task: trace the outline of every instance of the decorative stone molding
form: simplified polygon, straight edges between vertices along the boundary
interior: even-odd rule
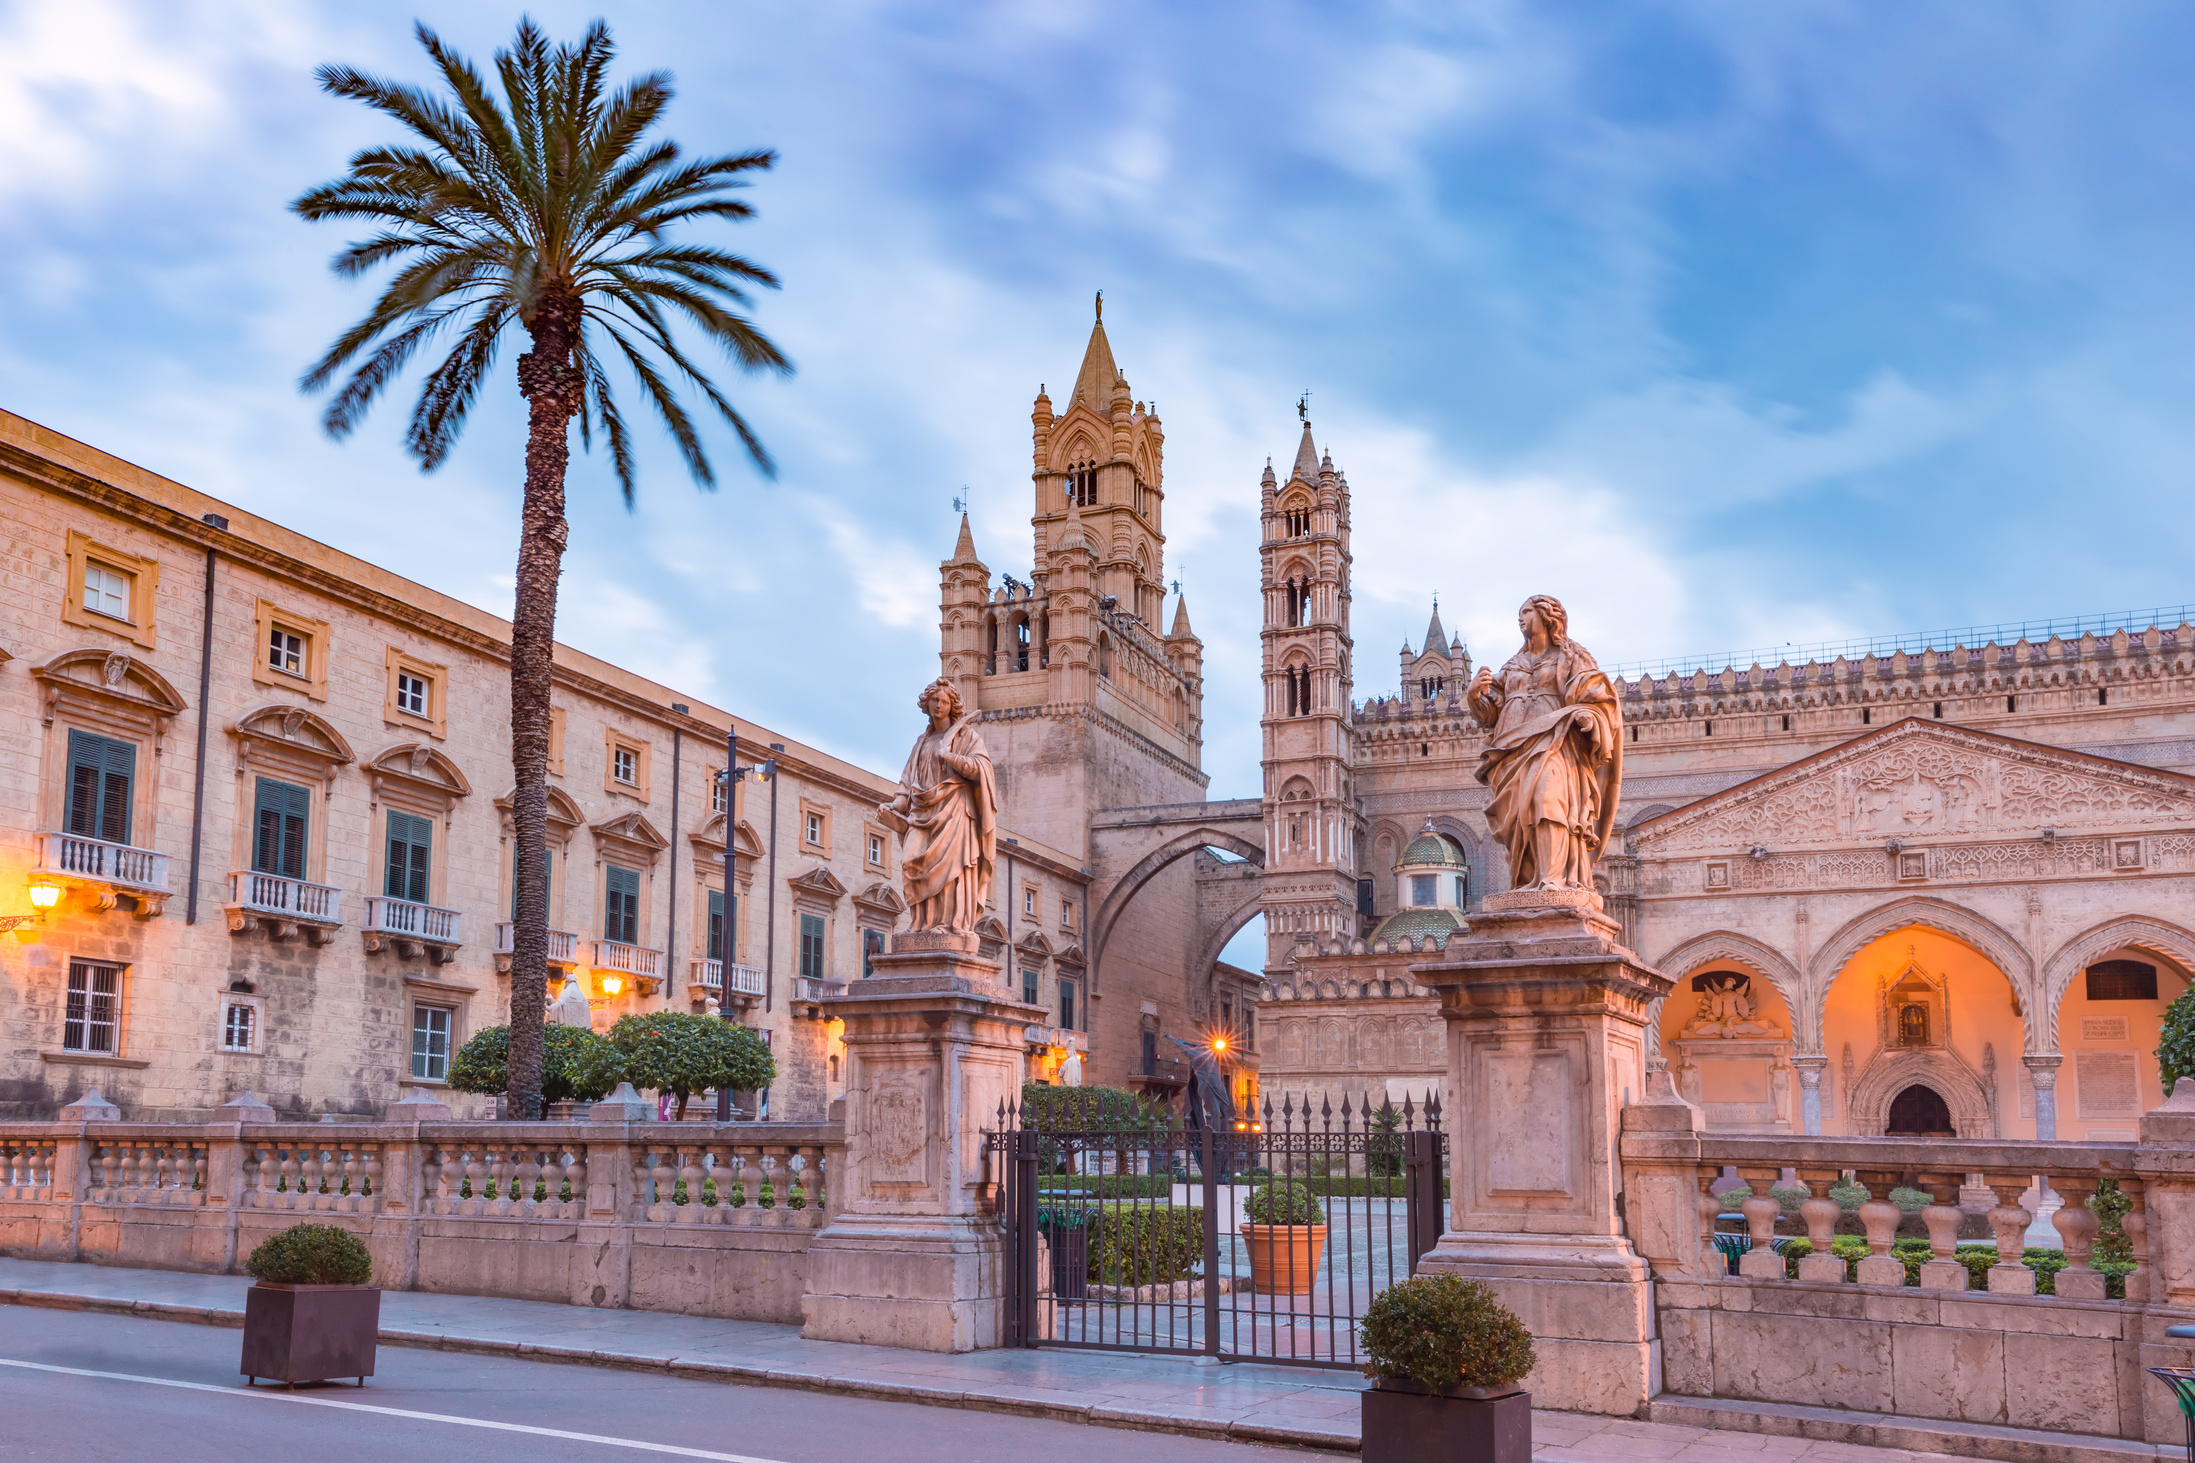
[[[186,709],[186,702],[158,672],[128,653],[89,648],[62,653],[30,672],[42,689],[42,723],[50,728],[59,710],[75,710],[94,722],[115,723],[153,738],[156,752],[170,721]]]
[[[1845,1122],[1855,1135],[1878,1136],[1885,1134],[1891,1105],[1898,1094],[1914,1084],[1929,1088],[1944,1100],[1959,1138],[1995,1138],[2001,1136],[2000,1124],[1980,1075],[1957,1053],[1947,1048],[1892,1048],[1878,1053],[1848,1086],[1845,1096],[1847,1106]]]

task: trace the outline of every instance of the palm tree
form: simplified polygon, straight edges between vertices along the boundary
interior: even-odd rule
[[[664,237],[681,223],[750,218],[752,207],[729,195],[776,161],[769,150],[687,161],[673,142],[648,135],[673,95],[667,73],[651,73],[605,95],[613,42],[599,20],[577,45],[552,45],[530,20],[521,20],[512,47],[495,55],[501,95],[423,24],[416,31],[446,88],[438,94],[331,65],[316,73],[324,89],[392,116],[417,136],[415,145],[372,147],[352,157],[348,173],[297,198],[291,208],[305,219],[367,219],[380,229],[335,255],[333,270],[349,278],[389,262],[397,269],[365,318],[345,332],[300,382],[316,392],[350,369],[323,416],[329,435],[343,439],[419,351],[446,336],[452,347],[422,383],[405,442],[426,472],[445,462],[510,330],[524,329],[532,348],[517,358],[517,385],[530,410],[511,652],[515,925],[512,956],[509,1116],[539,1117],[547,966],[546,779],[557,584],[568,531],[564,515],[570,424],[577,417],[583,446],[602,432],[628,509],[635,497],[632,443],[604,359],[620,359],[675,442],[696,485],[713,489],[716,476],[677,387],[697,391],[734,431],[760,472],[775,471],[758,437],[680,342],[685,331],[715,343],[742,369],[791,372],[789,360],[741,314],[749,286],[777,287],[771,273],[734,253]]]

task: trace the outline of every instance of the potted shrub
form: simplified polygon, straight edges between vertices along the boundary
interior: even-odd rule
[[[1328,1238],[1322,1208],[1301,1183],[1288,1179],[1266,1178],[1254,1187],[1245,1205],[1243,1237],[1251,1262],[1253,1286],[1258,1294],[1309,1294]]]
[[[359,1386],[374,1372],[380,1291],[370,1284],[372,1261],[366,1246],[348,1231],[328,1225],[297,1224],[270,1237],[253,1250],[245,1268],[258,1281],[248,1292],[240,1370],[255,1384],[263,1376],[291,1384],[352,1376]]]
[[[1531,1335],[1483,1283],[1447,1274],[1417,1275],[1378,1294],[1368,1306],[1361,1328],[1367,1375],[1377,1379],[1362,1401],[1362,1457],[1366,1463],[1528,1463],[1532,1449],[1530,1395],[1519,1385],[1536,1363]]]

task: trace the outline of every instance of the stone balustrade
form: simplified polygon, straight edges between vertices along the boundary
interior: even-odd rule
[[[181,1125],[80,1121],[0,1124],[0,1252],[27,1257],[234,1273],[261,1239],[296,1222],[329,1223],[358,1233],[374,1256],[376,1282],[385,1286],[783,1322],[801,1319],[809,1240],[833,1214],[828,1176],[843,1160],[842,1124],[464,1123],[438,1121],[356,1124],[253,1122]]]

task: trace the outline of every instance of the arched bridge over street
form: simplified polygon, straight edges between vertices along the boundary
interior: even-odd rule
[[[1110,809],[1091,828],[1092,875],[1089,953],[1094,989],[1102,987],[1105,949],[1117,925],[1143,887],[1164,868],[1207,847],[1243,861],[1249,868],[1229,865],[1200,880],[1197,899],[1200,957],[1196,978],[1206,978],[1227,942],[1256,914],[1265,856],[1262,801],[1254,798]]]

